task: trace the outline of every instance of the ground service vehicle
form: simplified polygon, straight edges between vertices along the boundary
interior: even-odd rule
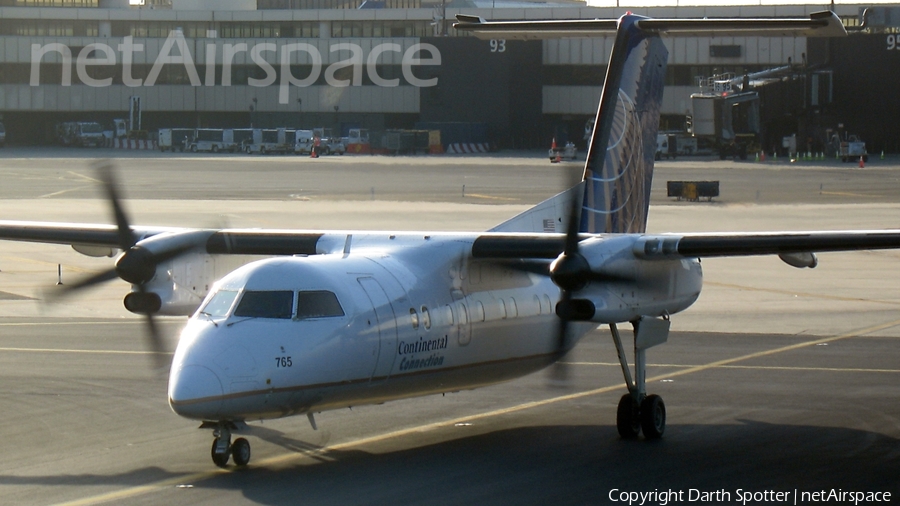
[[[199,152],[199,151],[216,153],[222,151],[233,151],[235,144],[233,140],[233,133],[231,129],[213,129],[197,128],[189,149],[193,152]]]
[[[338,154],[343,155],[346,151],[346,144],[340,136],[335,136],[331,128],[318,127],[313,129],[314,134],[318,135],[320,140],[319,151],[319,155]]]
[[[549,150],[548,155],[551,162],[555,162],[559,160],[575,160],[577,157],[577,149],[573,142],[569,141],[563,147],[551,147]]]
[[[248,154],[257,153],[261,154],[278,153],[287,153],[295,151],[295,130],[282,128],[275,129],[254,129],[252,137],[250,141],[244,143],[244,152]]]
[[[56,129],[56,135],[59,142],[64,146],[97,147],[104,145],[105,141],[105,137],[103,133],[103,128],[98,122],[66,122],[57,124]]]
[[[294,152],[298,154],[310,154],[314,145],[314,132],[311,130],[296,130],[295,135]]]
[[[843,139],[836,133],[831,136],[829,150],[839,156],[842,162],[847,162],[856,161],[862,158],[864,162],[868,162],[868,156],[865,142],[861,140],[855,135],[845,135]]]
[[[231,152],[243,151],[246,145],[247,144],[252,143],[254,129],[250,128],[232,129],[232,137],[233,145],[230,150]]]
[[[158,130],[158,146],[161,151],[178,151],[183,152],[190,147],[194,134],[194,129],[184,128],[166,128]]]
[[[655,156],[655,160],[660,160],[664,158],[668,159],[677,157],[675,135],[663,134],[657,134],[657,143]]]

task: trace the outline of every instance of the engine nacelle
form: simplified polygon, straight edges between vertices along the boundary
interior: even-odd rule
[[[212,231],[199,231],[160,234],[141,241],[132,248],[122,254],[117,262],[117,273],[124,279],[134,284],[133,292],[126,296],[124,303],[127,310],[140,314],[154,314],[188,316],[193,313],[205,297],[216,276],[214,258],[204,250],[205,244]]]
[[[132,292],[126,296],[124,303],[129,311],[140,314],[151,313],[174,316],[191,316],[205,297],[216,278],[214,256],[203,252],[185,254],[174,260],[157,265],[155,274],[151,280],[143,285],[143,294],[135,285]]]
[[[573,293],[568,307],[558,308],[573,319],[603,323],[615,323],[635,320],[643,316],[662,316],[682,311],[694,303],[699,296],[702,286],[702,270],[697,259],[680,259],[664,258],[649,260],[637,258],[634,253],[634,245],[639,236],[619,236],[588,239],[579,245],[579,251],[587,260],[593,272],[603,281],[592,281],[585,287]]]

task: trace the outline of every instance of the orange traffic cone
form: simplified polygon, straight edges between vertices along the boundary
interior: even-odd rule
[[[557,145],[556,143],[555,136],[552,140],[551,149],[557,149]]]
[[[864,168],[865,166],[863,156],[860,156],[859,161],[859,168]]]

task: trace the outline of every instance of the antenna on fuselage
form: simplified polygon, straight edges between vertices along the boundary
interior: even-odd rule
[[[348,234],[345,240],[345,242],[343,250],[343,258],[347,258],[349,256],[350,252],[351,245],[352,239],[352,234]]]

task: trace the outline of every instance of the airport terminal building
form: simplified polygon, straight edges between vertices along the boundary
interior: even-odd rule
[[[0,109],[9,144],[50,144],[55,124],[66,121],[96,121],[106,124],[127,115],[131,97],[141,97],[142,128],[193,127],[228,128],[294,126],[326,126],[346,133],[348,129],[432,128],[436,125],[477,125],[448,135],[463,137],[473,135],[500,147],[530,148],[547,147],[552,136],[581,143],[585,121],[595,113],[612,41],[611,37],[535,41],[479,40],[451,28],[458,12],[493,19],[615,18],[628,11],[655,17],[743,17],[804,16],[824,8],[818,5],[706,7],[591,7],[581,4],[510,1],[454,0],[445,3],[423,0],[0,0]],[[893,90],[900,64],[900,8],[878,6],[865,31],[840,40],[773,37],[678,38],[665,40],[670,52],[661,128],[682,130],[691,115],[691,96],[703,78],[728,71],[738,75],[793,64],[794,68],[760,91],[763,138],[772,145],[787,135],[818,139],[821,129],[840,125],[867,140],[871,151],[900,152],[900,103]],[[849,28],[860,25],[862,5],[840,5],[833,8]]]

